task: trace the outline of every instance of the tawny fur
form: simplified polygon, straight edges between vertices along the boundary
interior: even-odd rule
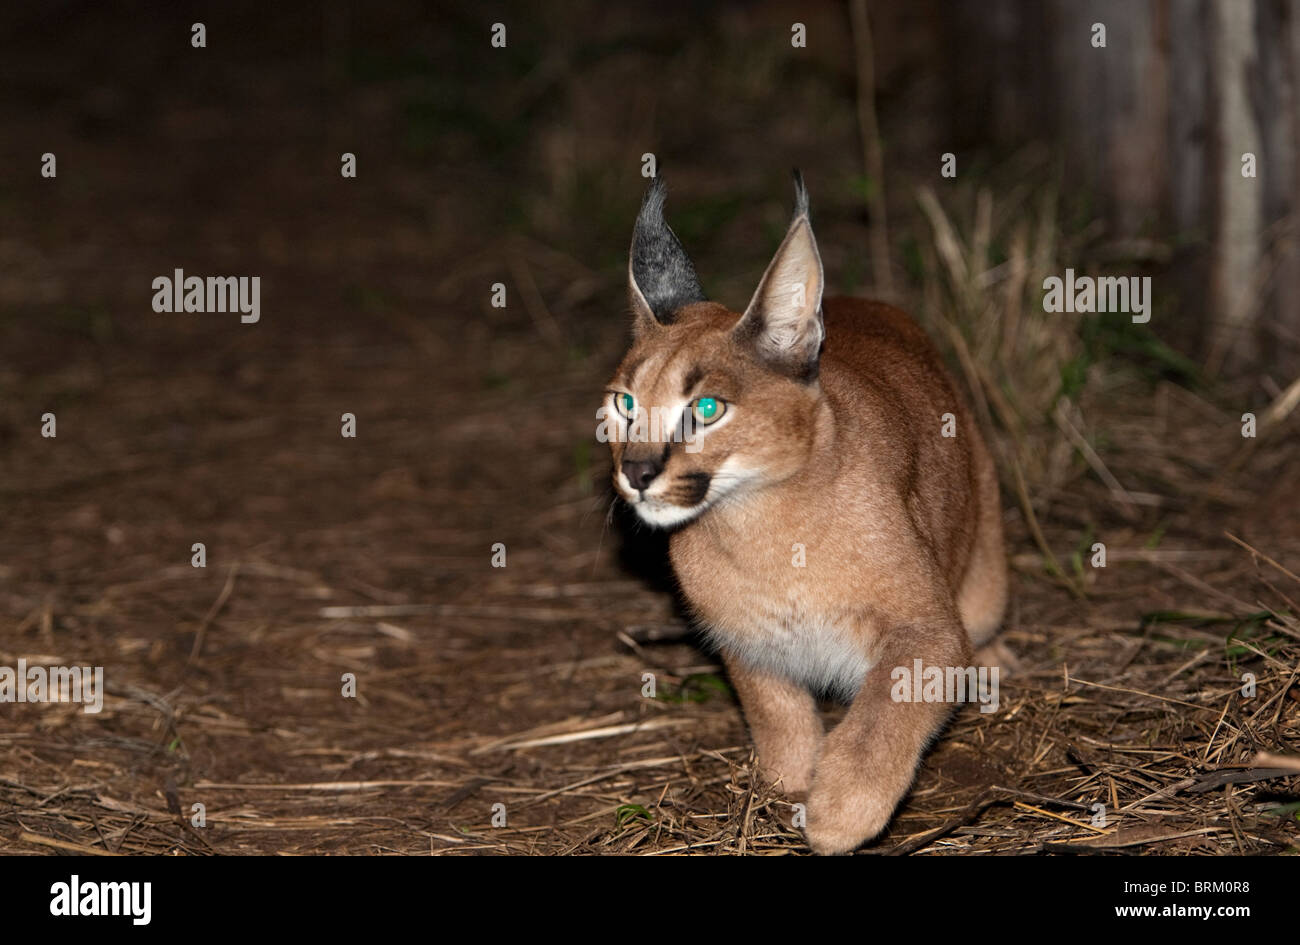
[[[806,212],[796,222],[745,316],[711,302],[689,302],[661,323],[631,280],[637,339],[610,385],[611,397],[627,392],[640,404],[689,411],[692,396],[709,396],[725,403],[728,416],[702,431],[695,453],[663,436],[648,442],[612,442],[615,486],[648,522],[676,527],[669,542],[672,565],[694,616],[719,648],[742,704],[763,774],[794,798],[807,799],[807,839],[817,853],[847,852],[881,832],[908,790],[927,745],[943,727],[953,705],[891,700],[891,669],[913,665],[964,666],[998,628],[1006,605],[1007,581],[996,474],[974,419],[925,333],[906,314],[886,304],[843,298],[821,300],[820,265]],[[848,714],[834,730],[824,735],[813,692],[851,700]],[[622,473],[623,462],[649,458],[663,467],[643,493]],[[783,292],[803,278],[809,299],[787,304]],[[798,366],[811,356],[815,376],[799,376]],[[941,435],[948,413],[955,419],[955,436]],[[696,487],[708,476],[708,493],[702,500]]]

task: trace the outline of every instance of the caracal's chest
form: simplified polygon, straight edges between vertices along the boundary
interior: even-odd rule
[[[863,603],[852,580],[836,580],[838,569],[817,566],[817,560],[826,550],[816,545],[811,549],[803,542],[778,543],[764,540],[722,544],[716,536],[674,536],[673,563],[683,590],[704,630],[728,655],[816,690],[851,699],[871,665],[867,655],[870,640]],[[852,568],[852,561],[841,561],[841,566]]]

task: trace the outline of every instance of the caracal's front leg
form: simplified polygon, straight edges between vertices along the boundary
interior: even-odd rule
[[[807,689],[785,678],[750,666],[738,659],[724,654],[724,661],[732,683],[738,695],[755,746],[760,773],[764,780],[776,784],[789,798],[801,800],[807,795],[823,738],[823,729],[814,698]]]
[[[894,684],[891,674],[897,666],[912,674],[915,659],[921,659],[925,667],[965,666],[970,660],[969,642],[955,615],[936,626],[898,626],[889,631],[846,716],[825,738],[809,796],[806,833],[811,848],[818,854],[848,853],[881,832],[910,787],[926,747],[943,726],[954,707],[950,702],[896,701],[891,695]]]

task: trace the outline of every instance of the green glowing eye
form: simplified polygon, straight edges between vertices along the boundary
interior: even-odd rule
[[[624,393],[620,393],[615,395],[616,404],[620,412],[626,417],[630,418],[635,406],[635,401],[631,394]]]
[[[693,405],[693,413],[696,420],[703,425],[711,424],[721,417],[725,409],[724,402],[712,397],[697,398]]]

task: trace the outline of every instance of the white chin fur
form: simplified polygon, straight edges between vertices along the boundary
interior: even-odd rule
[[[653,500],[643,500],[631,503],[634,510],[641,519],[648,524],[660,528],[670,528],[684,523],[692,519],[704,509],[704,503],[688,508],[659,503]]]

